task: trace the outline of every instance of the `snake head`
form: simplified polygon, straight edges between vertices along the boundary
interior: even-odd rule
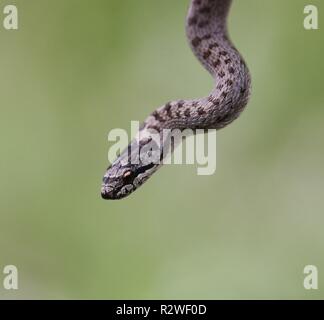
[[[131,166],[123,167],[117,167],[112,165],[107,171],[103,179],[103,185],[102,183],[101,194],[102,198],[106,200],[114,200],[121,199],[127,196],[135,190],[134,181],[136,176],[135,171]]]
[[[125,198],[137,189],[141,185],[158,169],[159,165],[153,162],[150,162],[138,160],[138,162],[134,162],[130,161],[132,157],[128,156],[126,150],[107,170],[103,180],[101,191],[101,195],[103,199],[108,200],[115,200]]]
[[[119,167],[113,164],[107,171],[103,179],[103,182],[101,190],[101,195],[103,199],[108,200],[118,200],[126,197],[136,190],[136,189],[146,181],[158,167],[158,165],[153,163],[145,165],[140,164],[136,165],[128,165],[123,167]]]

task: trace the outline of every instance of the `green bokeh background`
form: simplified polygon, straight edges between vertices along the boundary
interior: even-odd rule
[[[9,292],[0,287],[0,298],[98,299],[213,299],[324,298],[324,212],[323,87],[324,53],[323,30],[305,31],[303,25],[305,0],[254,0],[234,1],[229,21],[231,37],[246,59],[253,77],[253,95],[247,109],[238,120],[218,134],[217,173],[213,176],[197,176],[195,166],[165,166],[144,186],[129,198],[119,202],[107,202],[100,199],[101,179],[107,165],[107,133],[114,128],[124,128],[130,131],[130,120],[144,120],[153,109],[172,99],[197,97],[207,94],[213,85],[212,79],[196,60],[185,41],[184,24],[188,0],[81,0],[0,0],[0,18],[5,4],[17,4],[19,12],[19,31],[6,31],[0,24],[0,88],[1,92],[0,137],[0,271],[7,264],[17,265],[19,272],[19,291]],[[319,268],[319,290],[308,291],[303,288],[303,268],[311,263]],[[324,9],[322,1],[312,0],[321,13]]]

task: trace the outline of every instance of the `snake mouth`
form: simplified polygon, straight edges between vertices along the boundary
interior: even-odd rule
[[[131,188],[125,188],[125,187],[121,190],[124,192],[116,192],[116,190],[111,187],[107,186],[108,185],[103,185],[101,189],[101,197],[105,200],[119,200],[124,198],[128,196],[134,190]]]

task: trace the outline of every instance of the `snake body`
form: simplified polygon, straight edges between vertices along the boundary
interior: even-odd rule
[[[229,124],[238,117],[246,105],[250,94],[250,77],[248,69],[243,59],[229,39],[227,29],[227,19],[232,0],[192,0],[186,22],[186,32],[191,48],[198,59],[214,78],[215,86],[213,90],[208,96],[193,100],[180,100],[169,102],[154,111],[145,121],[141,127],[138,135],[127,148],[107,170],[103,180],[101,194],[104,199],[120,199],[126,197],[146,181],[162,164],[146,163],[140,159],[134,164],[132,160],[134,155],[131,150],[139,150],[135,146],[145,153],[145,147],[153,140],[150,136],[152,130],[162,133],[163,129],[177,129],[181,130],[190,129],[220,129]]]

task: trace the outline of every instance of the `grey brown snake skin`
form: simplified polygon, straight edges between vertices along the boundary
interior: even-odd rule
[[[229,39],[227,31],[227,18],[232,0],[192,0],[187,18],[186,31],[192,50],[204,67],[208,70],[215,80],[215,89],[206,97],[194,100],[181,100],[169,102],[156,110],[147,118],[141,127],[138,137],[133,140],[129,146],[108,169],[103,179],[101,194],[103,198],[112,200],[126,197],[144,183],[162,164],[147,163],[140,160],[135,164],[131,160],[134,155],[129,151],[131,147],[138,147],[141,153],[152,140],[150,136],[151,130],[155,130],[160,133],[164,129],[177,129],[181,130],[190,129],[194,130],[199,129],[220,129],[228,125],[238,117],[246,105],[250,94],[250,77],[248,69],[244,61]]]

